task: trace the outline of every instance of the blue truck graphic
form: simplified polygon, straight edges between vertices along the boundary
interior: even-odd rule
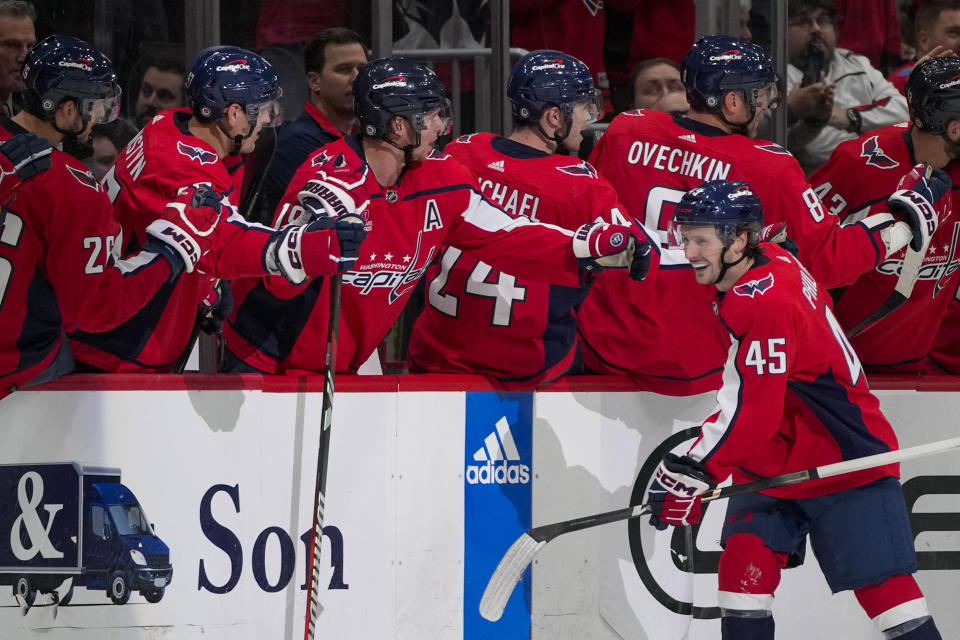
[[[76,586],[103,590],[115,604],[125,604],[133,591],[138,591],[149,603],[159,602],[172,579],[173,572],[167,545],[157,536],[133,492],[120,482],[120,469],[68,463],[0,464],[0,584],[9,584],[28,607],[39,593],[54,593],[65,580],[72,579],[71,588],[58,604],[67,604]]]

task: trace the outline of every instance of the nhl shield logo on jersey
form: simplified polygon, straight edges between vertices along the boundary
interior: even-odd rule
[[[395,203],[399,200],[398,191],[394,188],[388,188],[385,193],[385,198],[386,202],[391,203]]]
[[[595,168],[586,161],[583,161],[577,164],[567,166],[557,167],[558,170],[565,173],[576,176],[585,176],[593,178],[597,178],[598,174]]]
[[[215,153],[201,148],[188,145],[178,140],[177,145],[178,152],[190,158],[198,160],[201,165],[206,164],[211,164],[215,163],[219,160],[219,156]]]
[[[734,293],[741,296],[753,298],[757,295],[762,295],[774,285],[774,275],[771,273],[763,278],[757,280],[753,280],[743,284],[733,287]]]
[[[878,136],[874,135],[866,139],[862,144],[860,157],[866,158],[866,164],[883,169],[889,169],[897,167],[901,164],[883,152],[878,143]]]

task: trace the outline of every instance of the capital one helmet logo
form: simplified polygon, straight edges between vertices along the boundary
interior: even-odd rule
[[[739,60],[741,57],[741,53],[739,49],[731,49],[716,55],[708,57],[710,61],[720,61]]]
[[[527,484],[530,480],[530,466],[521,462],[521,457],[515,443],[506,418],[502,416],[497,422],[494,430],[484,438],[483,445],[473,453],[473,459],[476,464],[467,465],[465,477],[469,484]]]

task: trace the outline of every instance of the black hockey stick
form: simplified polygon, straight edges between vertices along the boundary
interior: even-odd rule
[[[308,564],[311,568],[307,585],[308,600],[306,604],[305,629],[304,640],[314,640],[316,623],[321,609],[319,599],[320,586],[319,581],[321,546],[323,533],[326,481],[328,462],[334,391],[334,387],[342,276],[338,274],[331,276],[330,287],[330,299],[321,419],[312,532]]]
[[[650,510],[645,503],[631,507],[532,528],[520,536],[505,553],[488,582],[479,605],[479,612],[486,620],[495,621],[501,617],[515,586],[540,549],[554,538],[567,533],[649,514]],[[811,468],[806,470],[711,490],[703,494],[702,501],[709,501],[848,473],[960,448],[960,437]]]

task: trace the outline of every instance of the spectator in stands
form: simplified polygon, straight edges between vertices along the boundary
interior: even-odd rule
[[[253,218],[268,224],[272,221],[275,207],[284,193],[291,178],[310,153],[354,130],[355,115],[352,86],[359,70],[367,61],[366,48],[360,35],[351,29],[333,27],[319,32],[309,43],[304,53],[309,98],[304,107],[304,111],[296,120],[285,125],[280,131],[275,152],[266,174]]]
[[[834,0],[837,10],[837,28],[839,32],[838,45],[868,58],[872,66],[886,73],[898,65],[901,59],[902,46],[899,14],[896,0]]]
[[[914,45],[916,52],[915,59],[909,61],[891,73],[887,79],[904,95],[907,79],[917,60],[931,53],[938,47],[960,54],[960,0],[936,0],[918,8],[914,22]]]
[[[788,147],[808,174],[824,163],[838,143],[857,137],[860,133],[906,120],[908,116],[906,100],[864,57],[837,46],[836,9],[832,0],[791,0],[789,4],[788,47],[790,62],[788,69]]]
[[[752,6],[751,0],[740,0],[739,3],[740,8],[739,29],[739,39],[746,42],[752,42],[752,34],[749,25],[750,13]]]
[[[0,4],[0,115],[12,115],[20,109],[15,108],[13,96],[21,91],[23,86],[22,71],[25,58],[36,42],[35,26],[36,12],[31,3],[21,0],[2,0]]]
[[[137,133],[138,129],[133,123],[123,117],[112,122],[95,126],[91,132],[92,155],[87,162],[98,182],[113,164],[120,152],[125,148],[127,144]]]
[[[187,102],[184,87],[185,70],[182,62],[174,58],[165,57],[154,59],[148,62],[138,90],[137,95],[135,115],[138,128],[144,127],[156,114],[162,111],[186,106]]]
[[[632,107],[636,109],[651,109],[673,113],[685,114],[689,108],[686,98],[686,90],[682,82],[678,65],[668,58],[653,58],[640,62],[633,70],[631,80],[633,91]]]

